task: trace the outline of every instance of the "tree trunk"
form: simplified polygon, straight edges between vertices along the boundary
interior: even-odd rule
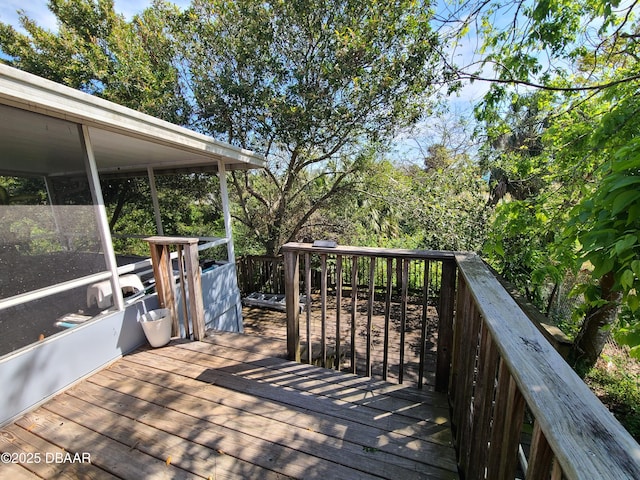
[[[273,223],[268,227],[268,231],[267,236],[265,243],[265,255],[273,257],[277,256],[279,252],[281,245],[281,234],[280,236],[282,222],[278,219],[273,219]]]
[[[607,301],[607,304],[593,308],[588,312],[577,336],[569,356],[570,362],[578,373],[583,376],[594,366],[599,357],[610,334],[610,328],[605,328],[614,324],[617,318],[619,302],[621,297],[621,292],[612,290],[615,280],[612,271],[600,278],[601,298]]]
[[[129,196],[127,185],[125,181],[119,185],[118,198],[116,206],[113,212],[112,217],[109,223],[110,230],[113,231],[116,224],[119,218],[125,204]]]

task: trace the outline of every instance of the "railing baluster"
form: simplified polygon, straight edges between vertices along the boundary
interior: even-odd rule
[[[388,373],[389,351],[389,335],[390,321],[391,299],[393,288],[393,258],[388,258],[387,261],[386,289],[384,323],[384,340],[383,363],[383,379],[387,381]]]
[[[372,339],[373,317],[373,311],[375,296],[375,277],[376,257],[370,257],[368,294],[367,317],[367,328],[366,367],[366,375],[371,377],[372,371],[372,362],[371,358],[372,354]]]
[[[326,336],[327,308],[327,255],[323,254],[321,256],[321,342],[322,366],[326,368],[327,366],[327,340]]]
[[[352,260],[351,283],[352,287],[351,302],[351,373],[357,373],[356,360],[356,327],[357,305],[358,275],[357,256],[353,256]]]
[[[481,321],[480,314],[476,307],[475,303],[471,302],[467,319],[468,326],[465,330],[465,337],[462,341],[465,346],[465,353],[461,367],[462,371],[461,380],[461,394],[459,398],[461,405],[459,421],[457,428],[457,437],[461,440],[458,442],[459,448],[460,463],[464,472],[469,472],[468,466],[472,439],[471,435],[472,419],[474,414],[473,407],[473,402],[474,388],[476,373],[477,353]]]
[[[535,420],[534,425],[531,443],[531,447],[526,475],[526,480],[547,480],[549,477],[554,458],[553,452],[550,447],[540,427],[539,423]]]
[[[428,307],[429,277],[430,264],[429,260],[425,260],[424,263],[423,285],[422,308],[421,331],[420,346],[419,353],[420,357],[419,362],[418,387],[420,390],[423,386],[423,382],[425,366],[426,331],[427,329]]]
[[[407,309],[408,277],[409,259],[403,259],[402,264],[402,276],[401,283],[402,287],[401,302],[400,336],[399,367],[399,383],[402,384],[404,379],[404,367],[405,345],[406,319]]]
[[[307,363],[311,365],[313,362],[313,349],[311,325],[311,311],[312,307],[311,290],[312,285],[311,258],[310,253],[305,253],[305,285],[306,307],[306,324],[307,346]]]
[[[442,392],[446,392],[448,385],[452,360],[453,340],[453,319],[455,303],[456,271],[456,266],[454,262],[444,260],[441,264],[440,291],[440,295],[438,313],[438,333],[436,367],[436,391]]]
[[[299,312],[299,291],[300,287],[299,280],[299,254],[294,251],[288,251],[284,253],[285,267],[285,295],[287,322],[287,351],[289,360],[300,362]],[[311,306],[307,305],[307,309]]]
[[[335,345],[336,352],[334,365],[336,370],[340,370],[341,366],[341,314],[342,292],[342,256],[338,255],[336,259],[336,347]]]
[[[563,476],[562,470],[561,466],[556,458],[554,458],[551,473],[550,480],[562,480]]]
[[[500,465],[502,460],[500,446],[503,440],[502,436],[504,429],[509,383],[511,377],[506,364],[502,358],[499,359],[499,365],[498,380],[496,390],[494,412],[492,424],[491,439],[487,467],[488,478],[498,478],[497,475],[500,470]]]
[[[488,466],[488,478],[513,478],[517,464],[517,456],[525,404],[514,380],[511,376],[506,363],[501,358],[498,386],[497,390],[491,439],[492,448],[490,450]]]
[[[452,405],[452,420],[455,438],[459,438],[458,432],[463,409],[463,403],[464,361],[466,350],[464,340],[467,336],[466,331],[469,326],[467,321],[469,314],[472,300],[465,281],[461,277],[458,288],[458,293],[456,317],[456,322],[454,332],[454,344],[452,360],[450,386],[449,391],[450,401]]]
[[[484,479],[490,437],[492,404],[495,392],[495,386],[498,364],[498,352],[486,324],[482,322],[480,338],[480,348],[478,364],[478,375],[475,388],[473,410],[474,414],[470,438],[472,439],[470,457],[467,472],[470,479]]]
[[[513,478],[517,467],[517,453],[519,448],[525,408],[525,401],[517,386],[515,379],[511,376],[509,384],[509,395],[506,410],[507,414],[502,444],[502,456],[503,460],[500,478]]]

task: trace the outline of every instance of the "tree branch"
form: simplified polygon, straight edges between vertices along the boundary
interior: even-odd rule
[[[524,80],[514,79],[512,78],[508,79],[490,78],[482,77],[478,75],[464,72],[459,72],[459,79],[464,80],[480,81],[492,83],[503,84],[523,85],[532,87],[537,89],[549,91],[568,92],[575,92],[601,90],[624,83],[632,81],[640,80],[640,74],[634,75],[609,82],[600,84],[575,87],[559,87],[546,85]]]
[[[342,180],[346,177],[347,173],[345,172],[338,178],[330,190],[321,197],[320,199],[316,200],[312,206],[295,225],[286,242],[292,241],[310,217],[330,198],[341,191],[342,191],[343,187],[341,184]]]

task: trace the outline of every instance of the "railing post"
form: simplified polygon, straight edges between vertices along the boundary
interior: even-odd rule
[[[189,310],[191,318],[193,330],[194,340],[198,341],[204,339],[206,329],[205,324],[204,307],[202,293],[202,283],[198,256],[197,239],[193,239],[188,242],[184,249],[186,268],[186,277],[189,294],[188,299]],[[188,331],[188,323],[189,319],[185,316],[185,331]],[[179,256],[178,261],[183,261]],[[187,301],[184,297],[182,301]],[[183,278],[180,282],[184,282]]]
[[[172,320],[172,336],[179,336],[179,331],[178,314],[176,304],[176,296],[174,291],[175,285],[172,273],[169,245],[165,244],[160,244],[153,242],[149,242],[150,246],[150,251],[155,281],[155,287],[157,294],[160,308],[167,308],[170,312]]]
[[[287,351],[289,359],[297,362],[301,361],[300,352],[299,317],[300,312],[299,307],[299,254],[295,251],[286,251],[284,254],[285,278],[285,298],[287,321]]]
[[[436,363],[436,381],[435,390],[441,392],[446,392],[448,388],[452,356],[453,338],[453,320],[455,299],[456,281],[456,263],[453,261],[443,261],[442,266],[442,271],[440,295],[438,314],[439,319],[438,326],[437,358]]]

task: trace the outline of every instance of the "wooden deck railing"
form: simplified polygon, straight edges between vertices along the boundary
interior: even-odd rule
[[[272,294],[284,294],[283,256],[274,256],[246,255],[236,259],[238,282],[239,287],[243,295],[245,295],[257,292]]]
[[[285,261],[285,285],[288,325],[288,354],[291,359],[301,361],[300,317],[297,313],[300,292],[304,293],[307,299],[312,299],[313,267],[317,263],[320,280],[320,287],[317,301],[320,311],[319,361],[314,361],[312,348],[305,347],[305,362],[339,368],[339,362],[333,360],[340,357],[344,346],[339,334],[335,335],[334,346],[327,342],[328,294],[331,284],[336,306],[331,316],[335,323],[335,332],[340,332],[343,325],[349,326],[350,336],[347,340],[349,363],[348,370],[370,376],[372,372],[374,334],[373,330],[374,302],[383,305],[382,362],[381,366],[382,378],[386,379],[390,365],[389,350],[392,297],[399,306],[399,316],[395,319],[399,332],[399,342],[393,350],[398,352],[397,377],[401,384],[405,378],[405,337],[408,299],[412,290],[418,290],[422,309],[420,347],[416,377],[418,386],[422,387],[425,370],[425,341],[428,304],[434,305],[443,321],[439,323],[438,337],[442,339],[436,358],[436,384],[446,390],[449,372],[452,338],[452,325],[455,284],[455,262],[453,253],[449,252],[351,247],[319,248],[310,244],[290,243],[282,247]],[[361,301],[366,303],[364,342],[359,342],[356,325],[357,312]],[[313,346],[311,312],[314,300],[307,300],[305,344]],[[300,264],[305,265],[303,281],[300,281]],[[362,359],[363,368],[357,370],[357,358]],[[345,279],[344,271],[349,272],[350,280]],[[364,343],[363,351],[358,351],[357,346]]]
[[[284,246],[288,332],[288,351],[290,358],[300,361],[300,345],[298,304],[300,291],[299,264],[300,257],[319,256],[322,279],[328,258],[334,258],[337,266],[361,257],[400,261],[404,273],[409,259],[441,263],[438,308],[439,315],[436,378],[436,389],[448,392],[452,415],[452,425],[460,469],[466,479],[553,479],[640,479],[640,447],[554,349],[477,256],[472,254],[340,247],[333,249],[315,248],[308,244],[291,243]],[[320,288],[321,320],[326,320],[326,288]],[[406,293],[406,276],[401,276],[401,290]],[[352,313],[359,298],[352,291]],[[531,425],[531,433],[524,435],[525,425]],[[335,294],[340,305],[341,295],[338,287]]]
[[[246,295],[256,292],[268,294],[283,294],[285,290],[284,285],[284,260],[282,255],[275,256],[257,255],[245,255],[236,259],[238,283],[241,292]],[[423,269],[418,262],[410,262],[408,273],[408,291],[415,295],[422,284],[421,274]],[[359,257],[356,266],[358,271],[359,287],[367,288],[366,282],[369,277],[368,270],[368,257]],[[386,262],[377,262],[375,269],[375,282],[377,286],[384,285],[386,276]],[[327,264],[328,287],[334,288],[339,280],[337,275],[335,262]],[[343,284],[351,284],[353,263],[344,263],[341,273],[341,279]],[[312,268],[312,277],[311,284],[313,289],[321,288],[320,271]],[[400,261],[393,266],[396,270],[393,280],[400,280],[402,265]],[[304,268],[303,260],[300,267]]]

